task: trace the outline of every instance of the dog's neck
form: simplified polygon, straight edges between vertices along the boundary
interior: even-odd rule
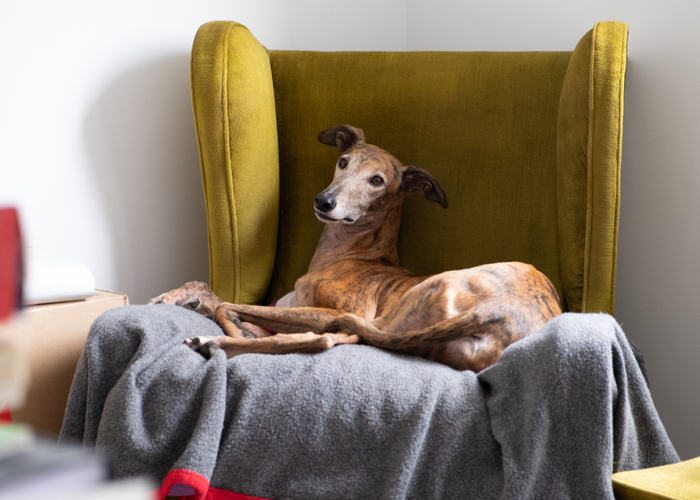
[[[384,216],[376,221],[362,224],[360,220],[354,224],[326,224],[309,267],[309,272],[319,269],[341,259],[354,258],[365,260],[382,260],[398,265],[397,243],[402,209],[403,204],[399,203],[388,210]]]

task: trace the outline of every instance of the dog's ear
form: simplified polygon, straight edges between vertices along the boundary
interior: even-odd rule
[[[419,167],[408,165],[403,171],[401,188],[405,191],[411,193],[423,192],[428,200],[433,201],[439,204],[444,208],[448,208],[448,201],[446,195],[437,180],[427,171]]]
[[[340,154],[356,144],[365,144],[364,132],[360,129],[349,125],[338,125],[338,126],[325,130],[318,135],[318,138],[321,143],[332,146],[337,146]]]

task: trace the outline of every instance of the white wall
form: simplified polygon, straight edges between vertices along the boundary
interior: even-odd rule
[[[700,32],[694,27],[700,16],[700,3],[690,0],[587,0],[523,2],[519,0],[357,0],[351,4],[311,0],[200,0],[123,0],[119,2],[29,0],[4,3],[0,25],[0,202],[19,205],[27,241],[31,245],[87,264],[95,275],[98,287],[126,292],[137,303],[189,279],[207,279],[206,229],[189,100],[188,57],[196,27],[213,18],[243,21],[268,48],[332,50],[570,50],[596,21],[613,19],[630,25],[624,142],[617,315],[629,337],[645,351],[655,400],[672,439],[683,459],[700,455],[700,434],[696,431],[700,413],[700,371],[695,360],[700,349],[700,306],[696,293],[700,270],[696,257],[700,252],[700,126],[700,56]]]
[[[206,225],[189,94],[189,55],[194,34],[200,25],[214,19],[232,19],[244,23],[270,48],[349,50],[374,49],[401,50],[406,48],[406,6],[404,0],[392,0],[376,4],[371,0],[356,1],[350,11],[343,5],[314,0],[290,2],[283,0],[201,0],[123,0],[119,2],[30,0],[3,3],[0,27],[0,203],[19,206],[26,244],[86,264],[95,276],[97,288],[126,292],[134,304],[193,279],[208,281]]]
[[[700,350],[700,166],[700,30],[696,27],[700,14],[700,2],[692,0],[581,0],[577,1],[541,0],[526,2],[515,0],[466,1],[460,0],[408,0],[408,48],[414,50],[571,50],[580,38],[597,21],[616,20],[630,25],[628,68],[626,86],[616,315],[628,336],[645,354],[654,400],[669,434],[681,457],[686,459],[700,455],[700,367],[698,361]]]

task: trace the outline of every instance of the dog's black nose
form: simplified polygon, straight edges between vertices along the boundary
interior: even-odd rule
[[[322,193],[315,198],[315,208],[320,211],[326,213],[332,211],[336,206],[336,202],[334,196]]]

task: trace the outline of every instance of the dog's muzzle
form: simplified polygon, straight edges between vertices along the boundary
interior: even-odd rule
[[[343,222],[347,224],[354,224],[355,219],[348,217],[344,217],[341,219],[336,219],[325,214],[329,214],[336,208],[337,204],[335,196],[324,191],[316,197],[314,203],[316,215],[321,221],[328,222]]]
[[[331,212],[336,206],[336,201],[333,195],[323,192],[316,197],[314,204],[315,208],[319,211],[325,213]]]

